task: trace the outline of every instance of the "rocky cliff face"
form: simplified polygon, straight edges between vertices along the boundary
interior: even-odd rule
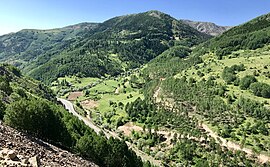
[[[183,22],[199,31],[207,34],[212,36],[216,36],[220,35],[224,32],[230,29],[231,28],[233,27],[229,26],[220,26],[210,22],[199,22],[187,20],[180,20]]]
[[[73,166],[94,167],[98,166],[93,163],[88,161],[67,151],[61,149],[42,141],[31,137],[5,125],[0,121],[0,166],[30,166],[34,167],[43,166]]]

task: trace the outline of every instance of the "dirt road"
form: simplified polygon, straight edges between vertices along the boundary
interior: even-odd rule
[[[98,134],[102,131],[104,131],[103,132],[107,138],[108,138],[112,137],[117,138],[121,140],[121,139],[117,134],[117,133],[111,131],[105,130],[103,130],[97,126],[89,119],[78,114],[75,110],[72,103],[69,101],[64,99],[58,98],[56,99],[61,102],[69,112],[73,114],[73,115],[77,117],[81,120],[88,126],[92,129]],[[126,141],[126,143],[137,155],[141,157],[143,161],[148,161],[155,165],[156,166],[161,166],[161,162],[148,155],[137,148],[132,144],[131,143]]]
[[[252,156],[254,154],[252,150],[247,148],[241,148],[241,146],[240,145],[230,141],[228,141],[225,139],[219,136],[209,128],[206,124],[202,124],[202,128],[212,137],[217,141],[218,141],[218,139],[223,143],[219,143],[223,146],[226,147],[231,150],[238,150],[243,151],[249,155],[250,156]],[[259,162],[262,163],[270,162],[270,157],[263,154],[259,154],[257,157]]]
[[[241,148],[241,146],[240,145],[235,143],[231,141],[227,141],[227,140],[219,136],[209,128],[206,124],[202,124],[202,126],[201,126],[209,135],[215,139],[217,143],[220,141],[223,143],[219,143],[223,146],[226,147],[231,150],[239,150],[244,152],[248,154],[248,156],[253,156],[254,154],[252,150],[248,148]],[[266,155],[262,154],[259,154],[257,157],[258,161],[261,163],[263,163],[270,162],[270,157]],[[160,93],[161,89],[160,84],[159,85],[156,89],[153,96],[156,101],[156,103],[160,102],[158,101],[157,101],[159,98],[157,97],[160,97]],[[221,140],[218,140],[219,139]]]

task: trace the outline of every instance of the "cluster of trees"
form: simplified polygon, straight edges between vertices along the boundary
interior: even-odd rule
[[[97,134],[82,122],[67,112],[63,110],[64,109],[46,100],[30,98],[32,99],[21,99],[10,104],[5,111],[4,120],[8,125],[42,139],[66,148],[83,156],[84,157],[93,161],[99,165],[104,166],[142,166],[141,160],[137,157],[135,153],[129,149],[125,142],[110,138],[109,140],[104,137]]]
[[[160,151],[155,155],[166,164],[170,165],[189,166],[215,166],[219,165],[226,166],[237,166],[240,162],[246,166],[256,166],[258,165],[255,160],[246,157],[245,153],[241,152],[234,153],[226,148],[223,147],[199,128],[198,120],[190,116],[188,112],[194,112],[187,108],[188,103],[180,103],[168,109],[162,108],[162,106],[157,107],[150,98],[142,100],[138,98],[137,100],[127,106],[126,110],[131,120],[143,123],[145,127],[148,127],[148,131],[144,128],[144,131],[140,133],[136,132],[133,133],[133,139],[137,141],[138,147],[151,155],[155,154],[146,148],[153,147],[159,148],[161,143],[164,139],[159,135],[155,131],[151,133],[151,129],[156,129],[159,127],[170,129],[175,131],[182,135],[174,134],[173,138],[171,139],[172,147],[166,151],[161,154]],[[257,127],[262,130],[262,123],[259,123]],[[219,100],[220,109],[224,107],[225,104],[221,105]],[[195,140],[202,138],[204,140]],[[216,107],[218,104],[213,103]],[[260,131],[255,133],[261,133]]]
[[[190,55],[188,59],[182,59],[190,54],[190,49],[187,48],[182,46],[176,46],[167,50],[160,55],[148,64],[147,68],[145,68],[143,72],[143,76],[148,80],[150,80],[156,78],[164,78],[176,75],[177,74],[181,71],[193,66],[202,62],[202,59],[198,56],[191,56]]]
[[[257,80],[254,76],[250,75],[248,75],[246,76],[241,79],[239,87],[243,90],[247,90],[250,86],[252,83],[257,82]]]
[[[253,83],[250,86],[250,88],[254,94],[255,95],[260,97],[269,98],[270,98],[270,85],[265,83],[257,82]]]
[[[225,67],[222,73],[222,77],[227,84],[231,84],[232,83],[236,86],[238,86],[239,84],[240,89],[245,90],[250,89],[253,93],[253,94],[257,96],[266,98],[270,98],[270,85],[265,83],[258,82],[255,76],[253,75],[247,75],[240,79],[236,76],[237,72],[244,71],[245,69],[244,65],[242,64],[240,65],[234,65],[230,67]]]
[[[47,62],[29,74],[36,79],[41,80],[47,83],[51,82],[59,77],[63,77],[66,75],[79,75],[86,77],[100,77],[106,74],[113,76],[115,76],[123,72],[124,67],[122,62],[125,62],[127,66],[126,68],[134,68],[140,66],[140,65],[149,61],[161,53],[169,47],[161,43],[161,41],[154,39],[150,39],[145,38],[138,41],[134,40],[127,42],[121,42],[116,39],[112,39],[111,41],[104,41],[104,39],[89,40],[86,45],[75,48],[67,53],[60,55],[56,58]],[[94,44],[98,45],[93,47]],[[112,56],[113,53],[116,56]]]
[[[169,162],[173,160],[178,166],[194,166],[198,167],[205,166],[239,166],[239,164],[243,164],[243,166],[255,166],[253,167],[260,165],[255,162],[255,160],[248,159],[245,153],[239,151],[235,152],[233,152],[224,147],[220,146],[220,144],[215,142],[213,138],[209,138],[208,141],[203,141],[203,143],[201,143],[195,140],[193,140],[186,138],[179,138],[177,143],[176,144],[171,150],[170,152],[170,156],[164,158],[164,162]]]
[[[240,82],[240,85],[239,85],[241,89],[245,90],[250,89],[253,93],[253,94],[257,96],[266,98],[270,98],[270,85],[265,83],[258,82],[256,78],[252,75],[248,75],[244,77],[243,77]]]
[[[242,64],[238,65],[234,65],[230,67],[228,67],[226,66],[223,71],[222,73],[222,77],[225,81],[226,83],[231,84],[229,83],[234,83],[234,85],[238,85],[239,84],[239,80],[236,75],[237,72],[244,71],[245,69],[244,65]]]
[[[158,108],[155,104],[151,99],[146,100],[142,100],[139,98],[133,102],[126,105],[126,111],[132,121],[136,121],[137,122],[146,124],[153,127],[165,127],[176,130],[180,133],[192,133],[193,136],[197,136],[201,132],[196,128],[198,122],[195,118],[193,119],[189,118],[188,116],[188,112],[181,104],[175,105],[172,109]]]
[[[60,114],[59,112],[55,112],[56,106],[51,105],[45,100],[40,99],[38,100],[33,98],[29,99],[23,98],[10,104],[5,111],[4,120],[7,124],[19,130],[22,130],[39,138],[53,141],[56,143],[63,143],[64,146],[71,146],[71,138],[67,132],[67,130],[61,120],[61,117],[56,114]]]
[[[226,87],[213,81],[205,80],[193,82],[184,78],[181,79],[167,78],[161,86],[163,90],[165,95],[173,95],[172,97],[177,101],[186,102],[196,107],[196,112],[205,119],[211,123],[215,126],[219,127],[218,133],[222,136],[226,138],[232,138],[238,141],[242,139],[237,136],[246,136],[247,130],[242,128],[243,122],[249,118],[253,118],[256,122],[261,121],[264,126],[260,126],[263,130],[258,129],[249,133],[254,135],[259,134],[264,135],[269,133],[269,128],[266,127],[269,122],[270,113],[268,108],[263,107],[263,104],[258,103],[253,100],[247,99],[242,98],[238,99],[234,96],[226,94]],[[261,142],[260,149],[263,150],[270,150],[269,146],[262,144],[262,141],[258,141]],[[232,129],[240,129],[237,133]]]

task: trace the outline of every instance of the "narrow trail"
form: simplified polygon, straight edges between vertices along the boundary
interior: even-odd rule
[[[65,107],[67,110],[68,111],[81,120],[88,126],[92,129],[98,134],[101,132],[103,132],[107,138],[113,137],[118,139],[121,140],[117,133],[108,130],[104,130],[99,127],[93,123],[91,119],[84,117],[78,114],[75,110],[73,104],[69,101],[64,99],[58,98],[56,99],[61,102]],[[126,143],[130,149],[131,148],[136,154],[136,155],[141,157],[143,161],[148,161],[156,166],[161,166],[161,161],[157,160],[156,160],[152,157],[140,150],[131,143],[127,141],[126,142]]]
[[[226,147],[231,150],[235,150],[235,151],[239,150],[244,152],[248,154],[246,155],[252,156],[254,155],[253,151],[251,149],[247,148],[241,148],[241,146],[240,145],[230,141],[228,141],[225,139],[219,136],[213,131],[205,124],[202,124],[201,127],[212,137],[217,141],[219,140],[223,143],[219,143],[223,146]],[[263,154],[259,154],[257,157],[259,162],[262,163],[270,162],[270,157],[268,156]]]
[[[161,98],[159,96],[161,90],[160,83],[157,87],[157,88],[154,93],[153,96],[154,100],[155,98],[156,103],[157,103],[161,102]]]
[[[227,141],[227,140],[219,136],[205,124],[202,123],[201,126],[201,128],[205,130],[209,135],[209,136],[213,137],[216,141],[218,144],[220,140],[223,143],[219,143],[223,146],[231,150],[236,151],[238,150],[241,151],[245,152],[247,155],[251,157],[255,155],[252,150],[253,149],[246,148],[241,147],[240,145],[231,141]],[[257,157],[258,161],[263,164],[267,162],[270,162],[270,157],[264,154],[259,154]],[[154,98],[157,104],[158,103],[161,101],[156,101],[160,99],[159,97],[160,95],[161,88],[160,86],[161,82],[160,82],[157,87],[156,90],[153,95]]]

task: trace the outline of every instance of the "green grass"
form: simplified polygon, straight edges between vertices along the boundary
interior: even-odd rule
[[[135,92],[125,94],[123,93],[117,95],[115,94],[106,94],[102,95],[102,98],[98,101],[99,103],[98,110],[102,112],[107,112],[112,110],[114,108],[109,105],[109,101],[116,102],[118,104],[120,102],[121,102],[125,105],[129,102],[135,101],[138,97],[143,98],[143,97],[144,96],[137,91]],[[133,97],[131,98],[126,98],[131,94]],[[120,110],[123,111],[125,110]]]
[[[82,88],[86,86],[96,82],[100,80],[99,78],[93,78],[89,77],[85,78],[81,78],[74,76],[70,77],[66,77],[58,78],[58,82],[59,80],[60,82],[64,80],[64,79],[68,82],[72,84],[72,86],[76,87],[77,88]]]
[[[270,46],[266,46],[265,48],[258,49],[254,51],[237,51],[238,56],[234,58],[226,58],[221,60],[217,60],[212,53],[203,56],[203,63],[199,64],[197,68],[195,67],[185,70],[175,75],[175,78],[179,78],[185,76],[189,79],[191,77],[197,80],[197,81],[203,79],[203,78],[207,80],[209,76],[214,76],[217,83],[225,84],[225,82],[221,77],[223,70],[226,66],[231,67],[229,66],[235,65],[244,64],[245,68],[245,71],[238,72],[236,76],[240,78],[240,79],[247,75],[254,75],[255,72],[258,73],[257,80],[264,83],[270,84],[270,78],[264,75],[266,73],[270,71],[270,51],[268,50]],[[235,86],[232,84],[228,86],[228,94],[233,94],[238,97],[242,96],[248,98],[254,99],[262,103],[266,101],[270,105],[270,99],[260,97],[256,96],[249,90],[240,90],[239,86]],[[197,71],[203,72],[204,76],[202,77],[198,76]]]
[[[127,114],[124,109],[125,109],[125,105],[129,102],[135,101],[138,97],[143,98],[143,96],[139,91],[139,89],[132,88],[129,81],[130,77],[121,77],[117,78],[104,80],[95,86],[92,86],[94,87],[88,89],[90,92],[88,96],[83,96],[78,99],[79,101],[83,101],[89,99],[95,100],[98,102],[98,106],[92,114],[93,119],[97,119],[101,116],[97,113],[100,113],[103,117],[102,124],[106,124],[106,122],[111,122],[108,124],[114,124],[114,126],[118,119],[122,117],[123,119],[127,118]],[[110,114],[113,113],[109,121],[106,117],[106,115]],[[118,106],[119,102],[123,103],[124,104],[123,108]],[[116,103],[118,105],[110,105],[110,102]],[[118,92],[115,91],[118,90]],[[71,80],[66,80],[69,81]]]
[[[116,89],[118,86],[119,82],[115,80],[107,80],[89,89],[91,93],[96,93],[94,92],[101,93],[114,93]]]

